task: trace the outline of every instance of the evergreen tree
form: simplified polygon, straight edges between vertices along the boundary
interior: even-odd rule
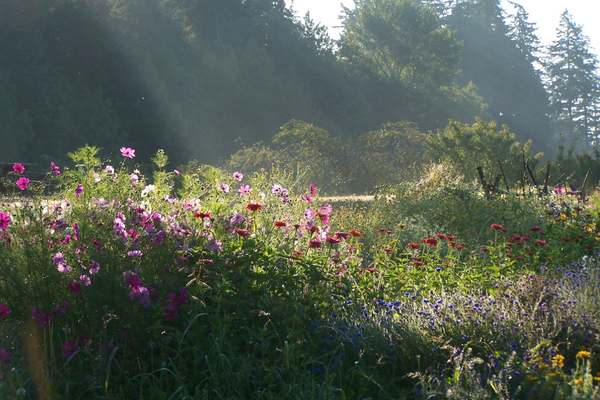
[[[512,25],[507,24],[504,11],[500,6],[499,0],[469,0],[454,6],[452,14],[446,20],[449,26],[457,31],[458,37],[463,43],[463,52],[461,66],[462,74],[459,78],[459,83],[474,82],[477,90],[489,107],[489,115],[481,115],[483,119],[496,121],[500,125],[507,125],[519,141],[525,142],[532,138],[534,148],[545,153],[553,152],[554,147],[553,138],[550,134],[550,122],[548,116],[547,95],[540,77],[536,72],[531,56],[535,54],[535,32],[523,13],[518,14],[517,23]]]
[[[554,118],[562,135],[567,141],[575,140],[580,143],[579,149],[590,150],[590,146],[597,146],[598,118],[598,111],[600,79],[597,72],[598,62],[596,56],[589,51],[589,38],[583,34],[582,27],[574,22],[566,10],[562,15],[557,33],[557,38],[548,49],[548,60],[546,64],[547,84]]]

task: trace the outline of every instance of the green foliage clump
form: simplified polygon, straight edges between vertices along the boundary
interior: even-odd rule
[[[515,141],[515,135],[511,133],[505,125],[500,131],[496,123],[492,122],[486,125],[480,118],[472,126],[455,121],[451,121],[446,129],[437,131],[429,136],[427,142],[428,150],[433,158],[451,165],[461,174],[466,177],[475,176],[477,167],[481,166],[488,175],[494,172],[500,173],[500,163],[507,179],[513,187],[517,183],[523,181],[523,162],[528,161],[533,168],[540,160],[543,154],[539,153],[534,155],[531,152],[531,141],[524,144]]]

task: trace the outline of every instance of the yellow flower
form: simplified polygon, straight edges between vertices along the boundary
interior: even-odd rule
[[[552,366],[555,367],[561,368],[564,367],[564,362],[563,364],[564,358],[565,357],[561,355],[557,355],[553,357],[552,362]]]
[[[579,351],[576,356],[576,358],[586,358],[590,357],[591,353],[587,351]]]
[[[543,362],[539,364],[539,369],[541,369],[541,370],[549,367],[549,365],[545,363],[543,363]]]

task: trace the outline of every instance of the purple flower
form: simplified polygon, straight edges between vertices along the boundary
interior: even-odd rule
[[[230,189],[229,185],[226,184],[226,183],[222,183],[220,184],[220,188],[224,193],[228,193]]]
[[[0,213],[0,230],[3,230],[8,229],[11,219],[9,215],[5,213],[1,212]]]
[[[19,188],[19,189],[23,191],[23,190],[27,189],[28,186],[30,181],[28,178],[22,177],[17,180],[17,185]]]
[[[316,195],[316,189],[314,185],[312,184],[310,184],[311,195],[314,196]]]
[[[123,157],[129,158],[132,159],[135,157],[135,150],[130,148],[122,147],[120,150]]]
[[[17,163],[13,165],[13,169],[16,173],[23,174],[25,170],[22,164],[18,163]]]
[[[76,197],[79,198],[80,198],[80,197],[83,192],[83,186],[82,184],[78,184],[77,188],[76,189]]]
[[[129,256],[135,257],[139,257],[143,255],[143,253],[139,250],[132,250],[134,251],[130,251],[126,254]]]
[[[133,184],[137,184],[139,181],[139,176],[137,174],[133,173],[130,176],[131,181]]]
[[[243,179],[243,174],[239,173],[240,172],[235,172],[233,175],[234,179],[235,179],[239,182],[241,182]]]

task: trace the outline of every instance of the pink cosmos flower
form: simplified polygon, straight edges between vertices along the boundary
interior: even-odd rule
[[[133,173],[130,176],[131,181],[133,184],[137,184],[139,182],[139,178],[137,174]]]
[[[235,179],[239,182],[241,182],[243,179],[243,174],[239,173],[240,172],[235,172],[233,175],[234,179]]]
[[[57,176],[61,176],[61,173],[58,166],[53,162],[51,162],[51,168],[53,173]]]
[[[224,193],[228,193],[230,189],[229,185],[226,184],[226,183],[222,183],[220,184],[220,188]]]
[[[249,194],[252,190],[248,185],[242,185],[238,191],[240,195],[241,196],[245,196]]]
[[[91,266],[89,272],[91,274],[95,274],[99,272],[100,267],[99,263],[92,259],[91,262]]]
[[[0,230],[3,230],[8,229],[11,219],[9,215],[5,213],[1,212],[0,213]]]
[[[83,186],[82,184],[78,184],[77,188],[76,189],[76,197],[79,198],[80,198],[80,197],[83,192]]]
[[[180,171],[179,171],[176,169],[174,169],[173,172],[176,176],[179,176],[180,175]]]
[[[130,148],[122,147],[120,150],[123,157],[129,158],[132,159],[135,157],[135,150]]]
[[[16,173],[21,174],[23,174],[25,170],[22,164],[18,163],[17,163],[13,165],[13,169]]]
[[[110,174],[114,174],[115,171],[113,166],[107,165],[105,168],[105,172],[106,172]]]
[[[91,285],[91,279],[86,275],[81,275],[80,278],[80,280],[84,287],[85,285],[86,287]]]
[[[22,191],[26,189],[27,189],[28,186],[30,181],[28,178],[22,177],[17,180],[17,185]]]
[[[311,195],[314,196],[316,196],[316,189],[314,185],[312,184],[310,184]]]

